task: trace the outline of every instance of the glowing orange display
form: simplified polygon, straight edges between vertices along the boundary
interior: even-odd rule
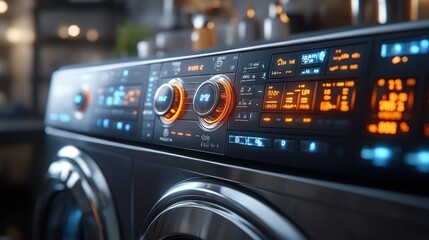
[[[189,72],[194,72],[203,71],[204,69],[204,65],[190,65],[190,67],[189,65],[187,69],[188,71]]]
[[[335,111],[348,112],[352,110],[354,105],[355,95],[355,82],[352,80],[348,80],[346,81],[330,82],[326,82],[322,83],[321,88],[319,86],[319,96],[322,95],[322,99],[317,107],[318,107],[320,111]]]
[[[316,83],[308,82],[310,83],[286,83],[285,86],[282,103],[281,110],[313,110],[314,101],[315,95],[315,91]]]
[[[278,110],[280,107],[283,89],[283,84],[268,84],[266,87],[264,100],[263,109],[268,110]]]
[[[263,110],[280,111],[313,111],[330,112],[334,111],[339,112],[348,112],[353,111],[356,92],[355,85],[355,80],[345,80],[341,81],[315,82],[310,81],[306,82],[297,82],[275,83],[266,85],[265,94],[263,105]]]
[[[416,84],[416,78],[406,78],[408,79],[396,78],[389,79],[379,78],[376,82],[372,95],[371,102],[371,120],[367,127],[368,132],[375,134],[390,135],[405,134],[411,131],[409,122],[411,118],[411,113],[414,102],[414,88]]]
[[[361,62],[362,54],[363,49],[361,45],[356,46],[341,48],[334,49],[334,53],[330,59],[330,62],[328,67],[328,71],[331,73],[352,72],[360,70],[360,66],[359,66]]]

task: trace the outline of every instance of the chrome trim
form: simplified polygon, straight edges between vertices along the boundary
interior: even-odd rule
[[[214,228],[218,229],[218,224],[207,220],[213,218],[213,214],[217,215],[231,223],[235,227],[244,232],[249,239],[292,239],[296,240],[305,239],[304,235],[289,221],[271,208],[253,197],[235,189],[219,184],[211,182],[195,181],[190,181],[177,184],[169,189],[165,195],[159,200],[152,210],[152,215],[157,215],[154,218],[150,217],[151,221],[147,230],[141,239],[145,239],[144,236],[151,235],[150,231],[161,232],[162,229],[154,227],[160,224],[165,228],[173,226],[172,230],[179,230],[189,234],[202,234],[196,236],[202,239],[208,239],[204,233],[210,232],[210,228]],[[195,214],[195,219],[189,220],[197,224],[178,229],[173,229],[184,219],[180,219],[175,213],[174,217],[166,220],[167,212],[176,210],[177,208],[196,209],[204,209],[203,213]],[[209,239],[224,239],[226,236],[210,236]],[[227,229],[228,234],[233,234],[234,229]],[[167,225],[167,220],[174,222]],[[169,234],[168,230],[165,234]]]
[[[304,44],[308,43],[332,40],[336,40],[340,38],[348,38],[356,36],[367,36],[375,34],[384,34],[394,32],[417,30],[429,27],[429,19],[416,22],[409,22],[386,25],[379,25],[372,27],[342,31],[341,32],[329,33],[311,37],[296,38],[290,39],[285,39],[284,41],[272,43],[260,44],[256,46],[244,47],[207,53],[199,53],[178,57],[171,57],[154,59],[142,60],[133,62],[121,63],[107,63],[104,65],[80,67],[78,69],[72,68],[61,69],[60,71],[65,72],[65,71],[69,72],[98,71],[115,68],[132,67],[141,65],[188,59],[209,56],[227,54],[247,51],[258,50],[266,48],[283,47],[298,44]]]
[[[93,159],[75,147],[70,145],[62,148],[57,152],[57,159],[50,164],[45,178],[45,182],[51,179],[54,181],[54,185],[59,183],[64,187],[58,188],[54,186],[42,190],[46,199],[39,199],[39,201],[48,201],[57,191],[70,191],[77,202],[84,215],[93,219],[95,224],[87,227],[91,233],[91,238],[103,240],[106,239],[120,239],[120,235],[118,222],[112,196],[109,190],[108,185],[101,171],[96,164]],[[48,202],[44,202],[43,205],[48,204]],[[44,224],[42,221],[37,224]],[[36,209],[42,211],[42,209]],[[39,213],[44,214],[44,212]]]
[[[199,201],[186,201],[174,204],[169,207],[153,218],[153,220],[147,228],[145,233],[140,236],[140,240],[164,239],[167,237],[178,237],[182,236],[193,237],[197,239],[209,239],[213,240],[232,239],[247,239],[262,240],[248,222],[236,214],[228,210],[217,205]]]
[[[329,199],[329,191],[334,190],[346,197],[352,194],[367,200],[367,197],[377,200],[383,200],[402,205],[414,207],[424,210],[429,210],[429,198],[425,197],[390,191],[340,183],[301,177],[288,174],[282,174],[215,162],[167,152],[160,151],[148,148],[119,143],[58,129],[51,127],[46,127],[44,132],[49,135],[66,138],[130,150],[162,155],[177,158],[183,158],[179,161],[173,161],[160,157],[156,158],[155,164],[162,164],[181,169],[197,172],[204,175],[236,182],[266,190],[284,194],[286,191],[288,195],[311,199],[315,198],[321,202],[325,202],[330,205],[334,202],[340,206],[354,208],[356,204]],[[314,194],[322,192],[320,188],[324,190],[326,195],[321,198],[317,198]],[[382,211],[375,202],[373,210]],[[372,208],[367,203],[366,208]],[[306,188],[306,191],[302,191],[301,188]],[[316,193],[309,191],[313,189]]]

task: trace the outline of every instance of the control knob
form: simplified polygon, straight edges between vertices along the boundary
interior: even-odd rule
[[[193,108],[195,113],[197,114],[199,123],[202,128],[206,130],[213,130],[221,126],[223,122],[232,110],[234,101],[234,94],[233,90],[232,85],[228,77],[224,75],[215,75],[208,80],[202,83],[198,88],[194,96],[193,103]]]
[[[74,114],[74,115],[76,119],[82,119],[84,115],[84,113],[88,106],[90,97],[90,94],[87,86],[83,86],[81,90],[73,96],[73,104],[75,109]]]
[[[182,86],[182,81],[178,78],[176,78],[171,80],[167,83],[162,84],[157,90],[154,96],[154,102],[153,104],[154,108],[154,112],[159,116],[162,123],[166,125],[169,125],[175,122],[179,117],[184,107],[185,95],[184,90]]]

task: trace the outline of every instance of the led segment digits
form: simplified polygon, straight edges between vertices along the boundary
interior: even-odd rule
[[[263,108],[265,110],[278,110],[280,109],[283,91],[283,86],[284,84],[279,83],[277,84],[268,84],[266,85],[264,101]]]
[[[275,83],[266,85],[265,94],[263,105],[263,110],[288,111],[303,111],[326,112],[348,112],[353,110],[356,92],[354,80],[345,80],[343,81],[304,82],[297,82]]]
[[[331,111],[336,111],[347,112],[352,110],[354,103],[356,91],[355,93],[355,82],[352,80],[346,80],[348,81],[332,82],[323,82],[319,88],[318,94],[320,103],[316,106],[317,110],[324,111],[322,112]]]
[[[321,63],[325,62],[325,61],[327,54],[327,50],[325,49],[326,50],[314,51],[316,52],[303,53],[301,56],[301,65],[304,65]]]
[[[315,92],[316,82],[298,83],[294,83],[285,83],[285,87],[284,91],[282,104],[281,109],[284,110],[313,110],[313,101]]]
[[[376,82],[372,95],[371,102],[371,121],[367,126],[367,130],[372,134],[390,135],[407,134],[410,130],[411,113],[414,105],[414,89],[416,85],[416,78],[395,78],[389,79],[379,78]]]

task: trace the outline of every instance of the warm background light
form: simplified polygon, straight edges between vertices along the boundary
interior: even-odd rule
[[[3,1],[5,0],[0,0],[0,14],[6,13],[8,9],[8,6],[7,2]]]
[[[68,27],[66,26],[61,26],[60,28],[59,26],[58,32],[58,36],[63,39],[65,39],[69,37],[68,31]]]
[[[75,37],[79,36],[80,32],[80,28],[76,25],[70,25],[68,28],[68,32],[69,36],[74,37]]]
[[[86,37],[88,41],[93,42],[97,41],[99,38],[99,33],[97,29],[94,29],[93,28],[89,29],[86,33]]]

